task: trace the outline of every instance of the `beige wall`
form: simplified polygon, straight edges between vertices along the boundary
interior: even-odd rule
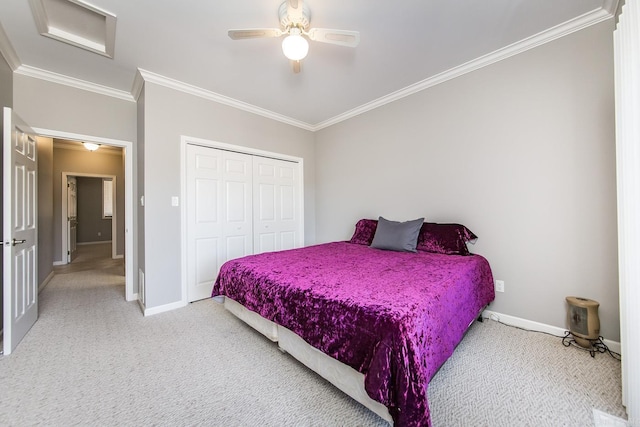
[[[484,255],[492,265],[495,278],[505,281],[505,293],[498,293],[491,310],[559,327],[566,327],[566,296],[577,295],[600,301],[601,332],[606,339],[619,340],[617,261],[613,62],[612,40],[613,20],[608,21],[423,91],[316,133],[316,212],[318,241],[348,239],[358,218],[383,216],[402,221],[423,216],[432,221],[464,223],[480,237],[471,251]]]
[[[144,172],[143,183],[145,203],[144,212],[144,242],[139,242],[139,257],[144,253],[146,306],[150,308],[181,301],[181,251],[180,207],[171,207],[171,197],[181,195],[180,135],[189,136],[299,157],[304,160],[304,176],[305,242],[315,242],[314,192],[315,184],[314,136],[311,132],[151,83],[146,83],[144,91]]]
[[[136,141],[136,103],[120,99],[46,81],[18,74],[14,74],[14,107],[16,112],[32,127],[119,140],[130,141]]]
[[[112,218],[103,218],[103,179],[92,177],[77,177],[77,244],[86,243],[107,242],[112,240]]]
[[[62,247],[62,172],[83,174],[116,175],[116,223],[117,241],[116,252],[119,256],[124,254],[125,223],[124,218],[124,207],[125,203],[124,192],[124,171],[121,150],[115,152],[100,149],[94,152],[83,149],[76,149],[60,148],[54,143],[53,156],[53,202],[54,206],[53,225],[53,253],[54,261],[61,261],[63,256]]]

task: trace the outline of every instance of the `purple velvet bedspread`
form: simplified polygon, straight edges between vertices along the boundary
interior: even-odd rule
[[[336,242],[286,251],[265,253],[228,261],[222,267],[213,288],[213,296],[225,295],[264,317],[293,331],[314,347],[364,374],[366,391],[371,398],[387,406],[396,426],[430,426],[430,416],[427,399],[427,387],[430,379],[450,355],[482,308],[494,299],[493,277],[488,262],[481,256],[444,255],[424,252],[413,253],[385,251],[346,242]]]

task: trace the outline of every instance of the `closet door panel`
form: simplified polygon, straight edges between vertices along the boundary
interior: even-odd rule
[[[295,190],[292,185],[282,185],[280,188],[280,221],[296,221]]]
[[[297,233],[285,231],[281,233],[281,250],[284,250],[293,249],[297,247],[296,242],[296,237]]]
[[[297,163],[282,161],[278,160],[276,169],[277,183],[279,191],[279,204],[278,227],[280,234],[280,250],[291,249],[299,246],[299,231],[300,219],[298,214],[299,210],[299,204],[297,186],[298,188],[299,168]]]
[[[223,233],[225,252],[225,261],[232,259],[249,255],[253,253],[253,202],[252,155],[223,151],[223,156],[225,168],[224,173],[224,212]]]
[[[270,232],[259,232],[257,236],[256,248],[255,253],[271,252],[276,250],[276,233]]]
[[[220,242],[220,238],[202,238],[195,241],[196,251],[196,263],[197,267],[196,272],[196,284],[199,286],[208,286],[217,276],[219,267],[217,262],[211,262],[212,259],[222,259],[220,252],[219,254]],[[210,290],[208,290],[208,296],[210,296]]]
[[[299,202],[297,193],[298,163],[255,156],[254,161],[254,187],[256,191],[254,198],[254,249],[255,253],[279,250],[290,249],[300,246],[298,242],[299,224],[297,211]]]
[[[274,222],[276,219],[276,201],[275,186],[270,183],[261,183],[257,185],[258,200],[255,211],[257,219],[261,222],[265,222],[269,221]]]
[[[222,236],[223,223],[222,218],[222,191],[223,187],[222,156],[221,152],[197,146],[187,145],[187,210],[187,300],[192,301],[210,297],[213,283],[217,276],[220,267],[225,260]]]

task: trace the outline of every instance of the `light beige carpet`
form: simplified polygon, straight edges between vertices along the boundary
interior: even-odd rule
[[[287,355],[280,352],[277,347],[210,300],[198,302],[181,309],[144,318],[137,304],[124,302],[124,278],[104,270],[56,275],[40,295],[40,319],[12,355],[0,358],[0,426],[136,425],[291,426],[386,426],[385,422]],[[620,363],[607,355],[591,356],[576,349],[563,347],[560,340],[549,336],[521,331],[489,321],[473,325],[453,356],[436,375],[430,385],[429,396],[434,426],[593,426],[593,408],[624,418],[620,398]]]

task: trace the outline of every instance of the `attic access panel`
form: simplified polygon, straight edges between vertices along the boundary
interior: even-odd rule
[[[115,36],[116,16],[80,0],[30,0],[32,11],[37,28],[40,34],[110,58],[114,57]]]

